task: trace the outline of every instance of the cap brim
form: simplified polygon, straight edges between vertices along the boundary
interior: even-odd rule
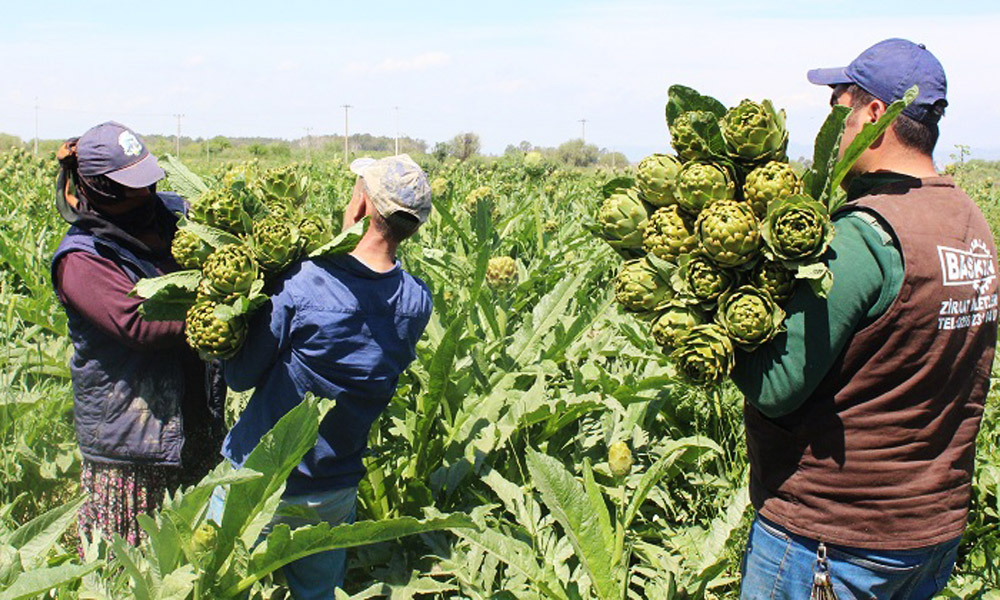
[[[154,155],[150,153],[138,162],[122,169],[104,174],[109,179],[129,188],[142,188],[151,186],[165,177],[165,172],[158,164]]]
[[[808,71],[807,78],[809,82],[818,85],[835,85],[851,83],[854,81],[846,74],[846,67],[841,67],[837,68],[829,68],[815,69]]]
[[[368,157],[364,157],[353,160],[350,166],[350,170],[359,176],[363,175],[363,172],[367,167],[376,162],[375,158]]]

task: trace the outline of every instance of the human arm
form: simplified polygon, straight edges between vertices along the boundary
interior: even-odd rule
[[[738,351],[732,378],[749,402],[770,418],[791,413],[806,401],[829,371],[855,332],[873,321],[891,305],[899,291],[903,278],[902,257],[889,235],[867,214],[852,213],[835,221],[836,234],[825,259],[833,275],[833,286],[827,299],[817,298],[808,285],[800,284],[785,308],[788,314],[785,323],[787,331],[751,353]]]
[[[56,266],[56,290],[61,301],[75,310],[105,333],[130,348],[137,349],[154,349],[171,347],[183,342],[184,321],[146,321],[138,311],[143,299],[128,296],[135,283],[111,260],[86,252],[72,252],[60,258]]]
[[[236,391],[244,391],[256,386],[261,379],[289,346],[292,324],[295,314],[294,302],[289,292],[284,287],[252,315],[244,344],[235,356],[224,361],[224,375],[227,386]]]

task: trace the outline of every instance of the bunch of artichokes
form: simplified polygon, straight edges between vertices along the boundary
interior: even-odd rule
[[[824,206],[805,194],[802,180],[785,155],[788,139],[784,111],[776,110],[770,100],[744,100],[729,110],[717,101],[685,88],[676,93],[674,86],[666,112],[675,155],[656,153],[639,161],[632,186],[614,179],[605,186],[605,200],[598,212],[596,232],[625,260],[614,282],[615,298],[623,309],[641,319],[654,342],[667,354],[690,383],[707,388],[727,379],[737,351],[751,352],[781,334],[786,313],[781,307],[791,299],[801,278],[815,278],[833,235],[833,225]],[[822,295],[824,288],[814,285],[813,290]]]

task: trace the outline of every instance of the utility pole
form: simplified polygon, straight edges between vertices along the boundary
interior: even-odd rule
[[[349,152],[349,121],[348,112],[352,105],[346,104],[342,105],[345,111],[345,125],[344,146],[345,164],[350,165]]]
[[[177,128],[175,138],[175,154],[177,158],[180,158],[180,146],[181,124],[181,119],[186,115],[182,114],[173,114],[177,121]]]
[[[312,159],[311,154],[311,133],[312,127],[304,127],[307,134],[306,138],[307,148],[307,160],[311,162]]]
[[[581,134],[581,138],[585,145],[586,142],[585,137],[585,125],[587,121],[587,119],[581,119],[577,121],[580,122],[582,127]]]
[[[395,140],[395,155],[399,156],[399,106],[394,106],[395,114],[395,127],[396,131]]]
[[[39,135],[38,130],[39,114],[39,110],[38,99],[36,96],[35,100],[35,104],[34,108],[35,112],[35,130],[33,151],[35,156],[39,155],[38,154],[38,143]]]

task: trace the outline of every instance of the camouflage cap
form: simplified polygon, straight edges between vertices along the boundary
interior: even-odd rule
[[[422,224],[428,219],[431,209],[431,192],[427,177],[419,165],[406,154],[402,154],[377,160],[369,157],[360,158],[353,161],[350,166],[351,171],[363,179],[367,192],[377,210],[384,218],[398,212],[403,212],[413,216]]]

